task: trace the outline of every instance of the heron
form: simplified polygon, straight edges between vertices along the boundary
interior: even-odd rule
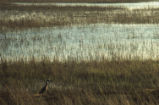
[[[39,92],[39,94],[42,94],[46,92],[47,90],[48,92],[48,85],[50,82],[50,80],[46,80],[45,85],[43,86]]]

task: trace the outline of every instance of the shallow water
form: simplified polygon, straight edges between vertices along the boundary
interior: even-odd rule
[[[133,3],[23,3],[17,2],[12,4],[21,5],[27,5],[25,6],[34,5],[42,5],[40,6],[44,5],[57,6],[82,6],[95,7],[93,6],[100,7],[106,7],[111,6],[124,7],[130,9],[146,8],[159,8],[159,2],[147,2]]]
[[[118,58],[125,59],[155,59],[159,58],[159,25],[131,25],[109,24],[94,24],[96,25],[91,25],[64,27],[45,28],[31,29],[20,31],[10,32],[4,33],[0,33],[0,55],[3,59],[12,60],[18,60],[20,59],[29,60],[33,58],[39,60],[45,58],[52,60],[57,59],[61,61],[68,60],[100,60],[104,58],[107,59],[120,59]]]

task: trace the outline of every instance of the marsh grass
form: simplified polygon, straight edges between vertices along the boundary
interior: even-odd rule
[[[73,61],[60,62],[56,61],[51,62],[48,60],[43,60],[38,62],[34,60],[28,62],[20,61],[14,62],[10,62],[2,61],[0,65],[0,100],[1,105],[53,105],[81,105],[85,104],[90,105],[96,104],[101,105],[105,104],[112,105],[143,105],[141,104],[148,105],[155,105],[159,103],[158,98],[158,94],[153,94],[144,90],[148,89],[158,89],[159,85],[159,69],[158,71],[159,65],[159,61],[145,60],[147,61],[140,61],[136,60],[132,61],[110,61],[104,60],[100,62],[94,61],[88,61],[90,62],[83,61],[79,62]],[[35,98],[33,94],[37,93],[46,79],[50,79],[53,81],[50,85],[49,90],[44,96]]]
[[[124,24],[157,24],[159,23],[159,19],[158,17],[159,13],[158,9],[151,8],[143,9],[138,9],[130,10],[126,8],[122,7],[112,7],[114,6],[106,7],[88,7],[82,6],[72,7],[68,6],[64,7],[58,6],[21,6],[10,4],[5,4],[0,6],[0,14],[1,12],[0,21],[0,28],[1,30],[6,28],[11,29],[16,29],[40,27],[47,27],[76,25],[91,24],[100,23],[104,23],[111,24],[109,23]]]
[[[78,62],[73,60],[62,62],[55,60],[52,62],[47,59],[43,59],[42,61],[37,61],[33,59],[27,62],[23,60],[15,61],[14,62],[1,59],[0,68],[0,105],[155,105],[159,104],[159,98],[158,91],[146,91],[149,90],[158,90],[159,84],[159,61],[147,60],[142,61],[136,60],[114,60],[110,61],[106,60],[94,61],[82,61]],[[112,7],[108,8],[100,8],[77,7],[76,9],[73,7],[56,7],[34,6],[36,7],[24,6],[26,7],[4,4],[5,5],[0,5],[1,16],[0,25],[0,29],[11,28],[11,29],[15,28],[17,30],[23,28],[30,28],[34,27],[68,25],[77,24],[87,24],[104,22],[109,23],[158,23],[158,9],[139,10],[135,10],[131,11],[126,9],[121,8],[121,10]],[[49,91],[40,97],[33,96],[39,91],[43,84],[46,79],[52,80],[52,82],[49,86]]]
[[[2,1],[7,2],[75,2],[76,3],[80,2],[81,4],[81,2],[94,3],[121,3],[125,2],[129,3],[134,2],[145,2],[158,1],[156,0],[1,0],[2,3]]]

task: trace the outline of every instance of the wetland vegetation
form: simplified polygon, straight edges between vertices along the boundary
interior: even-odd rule
[[[56,2],[54,3],[59,2],[75,2],[76,3],[81,2],[96,3],[121,3],[125,2],[129,3],[138,2],[145,2],[158,1],[156,0],[1,0],[1,2]]]
[[[132,61],[108,61],[104,60],[100,62],[94,61],[88,62],[82,61],[78,63],[76,61],[68,62],[59,62],[57,61],[51,62],[46,59],[39,62],[32,60],[28,62],[21,61],[15,62],[10,62],[2,61],[0,67],[0,74],[1,78],[0,83],[1,83],[0,92],[0,104],[3,105],[64,105],[86,105],[84,104],[91,105],[143,105],[141,104],[148,105],[155,105],[159,104],[158,98],[158,94],[159,70],[158,71],[159,65],[159,61],[154,61],[150,60],[140,61],[136,60]],[[49,91],[41,97],[34,97],[33,93],[34,94],[38,92],[42,86],[46,78],[52,80],[49,86]]]
[[[0,26],[1,24],[0,30],[8,28],[14,29],[21,28],[45,27],[65,26],[68,25],[87,24],[104,23],[109,24],[113,23],[118,24],[158,24],[159,22],[159,17],[158,19],[159,13],[159,9],[151,7],[139,9],[131,9],[123,7],[117,6],[99,7],[79,6],[59,6],[53,5],[55,6],[39,5],[19,5],[13,4],[7,5],[9,4],[5,4],[0,6]]]
[[[102,7],[96,6],[70,6],[48,5],[20,5],[12,3],[14,2],[26,2],[26,0],[1,0],[0,7],[0,105],[158,105],[159,103],[159,44],[159,31],[158,27],[159,19],[159,7],[148,6],[141,8],[131,8],[123,6],[106,6]],[[100,3],[135,2],[146,2],[151,0],[91,0],[87,1],[79,0],[58,0],[58,2],[87,2]],[[40,89],[46,79],[52,80],[51,81],[48,92],[39,97],[34,96]],[[31,0],[28,2],[45,2],[41,0]],[[47,2],[57,2],[57,0],[47,0]]]

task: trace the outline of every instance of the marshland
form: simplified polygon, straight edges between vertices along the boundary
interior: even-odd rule
[[[11,0],[3,1],[0,2],[0,105],[159,105],[159,91],[159,29],[159,2],[152,0],[91,0],[87,1],[79,0],[48,0],[44,2],[43,0],[32,0],[28,1],[24,0]],[[38,97],[33,94],[37,94],[47,79],[51,80],[48,91]]]

